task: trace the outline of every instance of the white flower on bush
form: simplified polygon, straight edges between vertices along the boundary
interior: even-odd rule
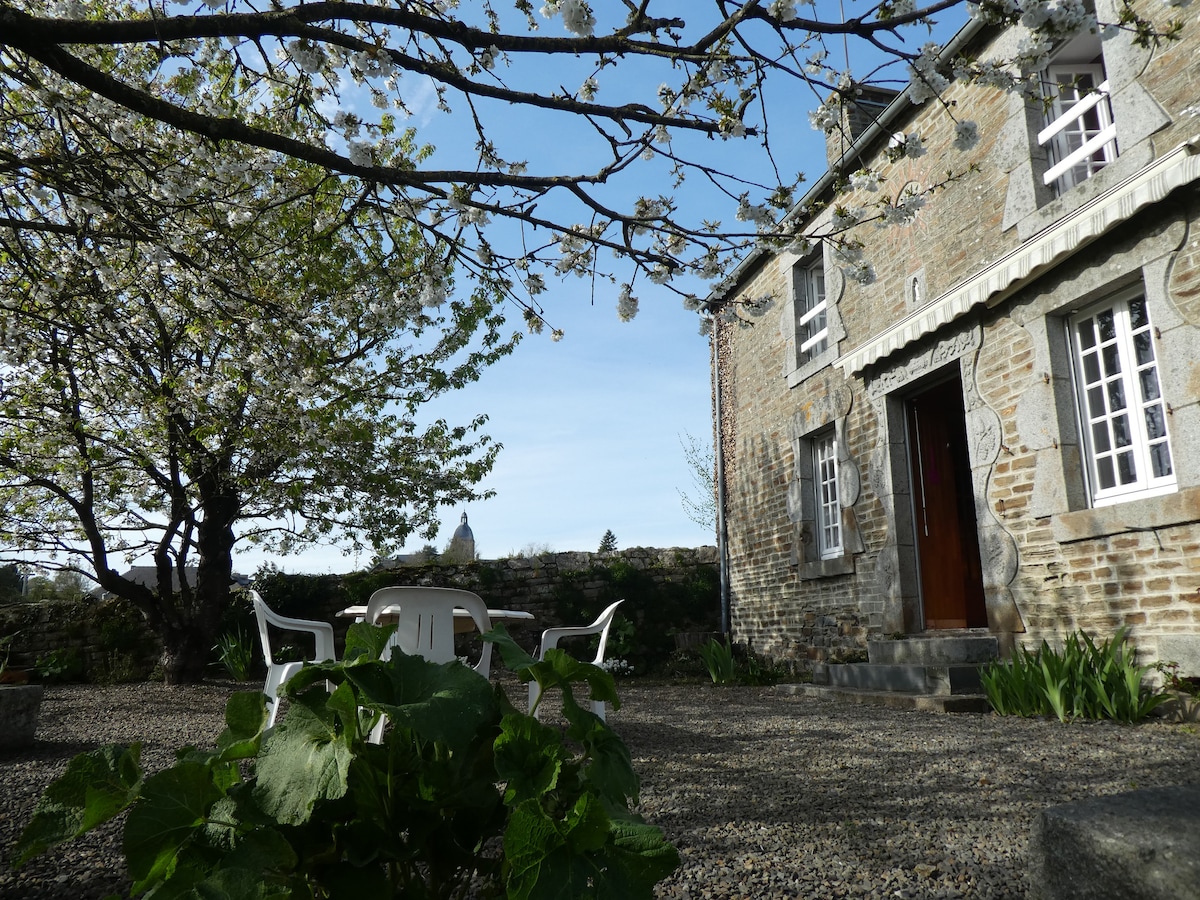
[[[632,674],[634,670],[633,666],[626,660],[619,658],[604,659],[600,664],[601,668],[613,675],[621,675]]]

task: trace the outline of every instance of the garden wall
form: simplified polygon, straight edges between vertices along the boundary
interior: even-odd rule
[[[716,632],[719,620],[718,554],[714,547],[661,549],[637,548],[603,553],[569,552],[460,564],[423,563],[344,575],[289,575],[277,572],[259,573],[252,583],[270,606],[284,615],[332,621],[340,646],[350,622],[335,615],[343,607],[364,603],[374,590],[387,585],[420,585],[465,588],[479,594],[491,607],[527,610],[536,616],[532,624],[509,623],[515,639],[532,652],[543,629],[559,624],[589,624],[607,604],[622,598],[621,618],[610,636],[609,656],[627,658],[636,670],[672,653],[677,632]],[[119,601],[55,602],[0,606],[0,637],[13,635],[10,665],[28,667],[51,658],[96,680],[126,680],[149,676],[158,653],[157,643],[135,610]],[[226,627],[255,634],[250,603],[236,598],[226,617]]]

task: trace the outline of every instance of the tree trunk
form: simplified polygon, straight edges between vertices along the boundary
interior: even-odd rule
[[[174,628],[160,634],[163,646],[160,658],[165,683],[170,685],[198,683],[203,680],[213,656],[213,648],[217,637],[215,628],[205,629],[198,625],[194,627]]]
[[[195,683],[204,679],[209,664],[215,660],[214,647],[217,641],[223,615],[228,603],[232,581],[232,552],[235,541],[233,529],[240,507],[238,497],[225,486],[224,479],[212,475],[199,479],[202,516],[196,528],[197,567],[195,585],[181,584],[178,625],[162,628],[163,649],[162,662],[165,681],[169,684]]]

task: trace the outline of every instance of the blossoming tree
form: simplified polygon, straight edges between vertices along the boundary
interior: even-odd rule
[[[438,505],[472,500],[498,449],[472,424],[417,427],[415,414],[429,399],[476,378],[483,367],[511,350],[516,337],[504,334],[496,287],[484,278],[464,297],[455,296],[447,257],[419,239],[406,219],[377,204],[363,181],[245,144],[224,146],[79,95],[50,98],[34,88],[6,92],[7,154],[57,169],[51,179],[24,178],[5,197],[5,213],[24,224],[0,230],[0,542],[87,573],[103,588],[138,605],[163,640],[165,675],[174,682],[202,676],[229,593],[233,548],[239,539],[285,550],[334,533],[381,552],[398,547],[411,532],[432,532]],[[153,559],[158,583],[145,587],[118,573],[138,557]],[[244,113],[246,99],[210,83],[211,108]],[[395,158],[412,148],[397,140]]]

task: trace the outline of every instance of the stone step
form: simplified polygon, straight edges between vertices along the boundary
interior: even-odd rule
[[[949,695],[982,693],[978,665],[930,665],[855,663],[825,666],[823,679],[815,675],[813,680],[829,686],[874,691],[887,691],[910,694]]]
[[[959,634],[930,634],[914,635],[892,640],[868,640],[868,658],[872,664],[942,666],[968,664],[983,664],[999,658],[999,645],[995,636],[985,633],[963,633]]]
[[[903,693],[891,691],[877,691],[817,684],[781,684],[775,689],[791,694],[846,703],[852,703],[897,709],[908,709],[948,713],[990,713],[990,706],[983,694],[948,694],[942,695]]]

